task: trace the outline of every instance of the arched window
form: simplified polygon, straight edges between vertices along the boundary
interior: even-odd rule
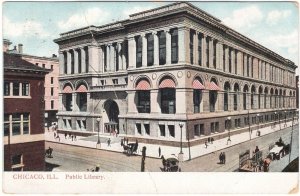
[[[63,97],[62,95],[63,100],[62,101],[67,112],[68,111],[72,111],[73,107],[72,102],[72,94],[73,90],[71,86],[69,85],[65,85],[64,89],[63,90]]]
[[[274,92],[273,88],[271,88],[270,93],[270,108],[274,108],[273,103],[273,98]]]
[[[147,79],[142,79],[138,81],[136,86],[137,96],[137,108],[139,113],[150,113],[150,104],[151,106],[150,97],[150,85]]]
[[[199,113],[200,111],[200,106],[202,99],[202,90],[206,88],[204,87],[200,78],[196,78],[193,82],[192,86],[194,90],[193,91],[193,97],[194,109],[194,113]]]
[[[81,86],[80,84],[76,90],[77,94],[77,100],[76,100],[79,111],[87,111],[87,89],[85,85],[83,84],[81,84]]]
[[[247,108],[247,94],[249,90],[247,85],[245,85],[243,91],[243,109],[246,110]]]
[[[254,109],[255,105],[254,106],[255,102],[254,104],[254,98],[256,90],[254,84],[251,89],[251,109]]]
[[[217,100],[218,92],[219,91],[221,90],[217,84],[216,78],[215,80],[214,78],[210,80],[212,81],[207,85],[209,90],[209,100],[210,108],[210,112],[215,112],[215,105]]]
[[[258,106],[260,110],[262,108],[261,103],[261,95],[263,92],[263,90],[261,86],[259,88],[258,101]]]
[[[224,86],[224,111],[228,111],[229,96],[230,86],[229,82],[226,82]]]
[[[275,108],[278,108],[278,90],[276,88],[275,93]]]
[[[166,77],[162,79],[159,85],[160,92],[161,96],[161,112],[167,114],[175,114],[176,112],[176,94],[175,83],[172,78],[168,77]]]
[[[266,110],[267,106],[267,100],[268,88],[266,87],[264,91],[264,107]]]
[[[234,110],[236,111],[238,108],[238,97],[239,89],[239,85],[236,83],[234,86]]]

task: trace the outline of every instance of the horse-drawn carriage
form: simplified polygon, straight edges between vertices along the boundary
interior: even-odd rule
[[[177,172],[179,171],[180,173],[181,169],[179,166],[179,162],[177,158],[173,157],[172,157],[165,159],[163,155],[161,158],[162,158],[163,170],[165,172]]]
[[[138,143],[128,143],[130,144],[125,145],[127,144],[123,144],[123,148],[124,152],[125,153],[130,156],[131,155],[134,153],[137,153],[138,147]]]

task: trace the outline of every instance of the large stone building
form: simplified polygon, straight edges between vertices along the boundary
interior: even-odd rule
[[[59,46],[59,52],[60,74],[59,78],[60,88],[59,129],[62,133],[68,131],[84,135],[96,134],[98,130],[102,134],[109,134],[115,132],[133,139],[137,138],[142,142],[157,143],[169,145],[179,145],[182,131],[184,146],[189,140],[192,145],[204,142],[208,137],[221,138],[248,130],[250,122],[251,129],[255,128],[260,121],[260,126],[268,126],[279,117],[283,119],[284,110],[290,116],[296,107],[295,98],[295,64],[224,25],[220,20],[203,11],[189,3],[181,2],[130,15],[129,19],[101,26],[91,26],[63,33],[55,41]]]
[[[11,54],[4,52],[4,127],[3,141],[4,147],[4,171],[44,171],[45,167],[45,148],[44,129],[43,125],[44,119],[44,102],[43,98],[44,94],[44,79],[48,71],[22,59],[21,55],[17,54]]]
[[[59,65],[57,56],[54,54],[50,57],[41,57],[33,55],[25,54],[23,52],[23,45],[18,43],[18,47],[16,46],[15,45],[13,49],[10,49],[11,42],[9,40],[5,39],[3,41],[3,51],[6,52],[15,54],[19,54],[19,56],[23,59],[42,68],[48,69],[51,71],[46,75],[45,80],[45,93],[44,97],[45,109],[45,126],[50,126],[54,121],[56,124],[57,120],[56,115],[58,111],[58,100],[59,86],[58,82],[59,70]]]

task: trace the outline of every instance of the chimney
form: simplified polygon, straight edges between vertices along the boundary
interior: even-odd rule
[[[18,44],[18,51],[21,55],[23,52],[23,44]]]
[[[7,39],[3,39],[3,52],[7,52],[9,50],[9,46],[13,43],[11,42]]]

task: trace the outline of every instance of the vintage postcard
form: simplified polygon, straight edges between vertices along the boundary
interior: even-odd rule
[[[201,193],[297,193],[299,184],[299,113],[298,109],[299,19],[298,1],[261,2],[159,1],[100,1],[96,2],[74,1],[21,1],[17,2],[7,1],[2,4],[3,88],[3,168],[2,193]]]

